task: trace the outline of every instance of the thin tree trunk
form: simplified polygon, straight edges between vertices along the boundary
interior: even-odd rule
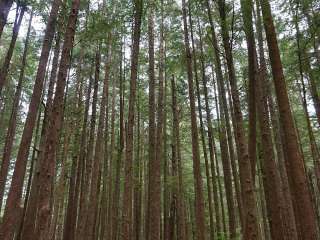
[[[94,78],[93,89],[92,104],[89,135],[89,140],[87,146],[84,141],[82,146],[86,146],[86,151],[83,157],[84,158],[82,161],[84,165],[84,172],[82,176],[81,183],[81,187],[80,200],[84,200],[80,202],[80,213],[78,221],[77,237],[81,239],[85,237],[85,231],[89,205],[89,196],[88,192],[90,191],[90,182],[91,178],[92,166],[93,157],[95,132],[96,124],[97,106],[99,82],[100,64],[100,52],[96,50],[95,59],[95,65]],[[87,103],[86,107],[89,111],[90,98],[91,90],[91,84],[89,82],[89,87],[87,95]],[[83,127],[83,134],[87,134],[87,131],[84,125]],[[93,80],[90,78],[90,82]]]
[[[149,211],[147,222],[149,222],[149,229],[146,230],[149,231],[148,238],[150,240],[160,240],[160,220],[161,210],[160,206],[161,194],[161,180],[160,176],[161,168],[160,160],[161,152],[161,143],[157,140],[157,150],[156,147],[156,139],[160,140],[158,134],[162,132],[161,126],[162,122],[158,122],[158,130],[156,133],[155,111],[156,113],[155,94],[155,72],[154,67],[155,63],[154,56],[154,12],[155,2],[150,0],[149,7],[148,27],[149,47],[149,153],[148,151],[149,159],[149,175],[148,206],[147,211]],[[161,104],[162,99],[159,99],[159,104]],[[159,108],[158,112],[159,114],[161,110]],[[160,93],[161,86],[159,90]]]
[[[109,164],[108,181],[107,179],[108,188],[107,186],[108,194],[108,204],[106,224],[105,231],[104,235],[105,235],[107,239],[111,239],[111,230],[112,216],[113,208],[112,210],[113,202],[113,194],[112,196],[113,191],[114,175],[113,176],[114,166],[114,159],[115,139],[115,125],[116,111],[115,107],[116,95],[116,83],[114,79],[113,83],[112,92],[112,103],[111,124],[111,139],[109,157],[110,159]]]
[[[4,62],[0,70],[0,96],[2,95],[2,91],[4,86],[5,86],[7,77],[9,72],[10,64],[13,54],[16,42],[19,32],[23,17],[26,10],[27,9],[25,5],[20,5],[17,6],[15,21],[14,23],[12,36],[8,51],[7,52],[5,57]],[[1,24],[0,27],[1,29]]]
[[[106,120],[107,116],[106,115],[106,110],[108,107],[108,99],[109,95],[108,93],[109,89],[110,67],[112,56],[110,45],[109,47],[107,61],[105,69],[105,75],[103,89],[102,97],[100,107],[100,113],[97,133],[97,137],[95,149],[94,159],[92,169],[93,169],[92,174],[90,190],[88,214],[86,224],[86,239],[94,239],[95,227],[94,222],[97,217],[95,213],[95,209],[98,204],[98,194],[97,192],[99,185],[98,173],[101,172],[100,167],[101,163],[104,158],[104,150],[106,154],[106,149],[104,149],[103,138],[108,136],[104,136],[104,132],[108,127],[108,123]],[[110,44],[111,39],[107,41]],[[112,38],[109,35],[108,38]]]
[[[110,232],[111,240],[117,240],[119,221],[119,208],[118,210],[120,199],[120,171],[122,163],[124,147],[125,126],[124,121],[124,82],[125,76],[122,75],[122,69],[123,59],[122,46],[121,48],[120,61],[119,92],[120,103],[119,110],[119,145],[117,159],[115,167],[115,178],[114,189],[112,199],[112,209],[110,227]]]
[[[171,81],[172,106],[173,122],[173,147],[172,152],[176,155],[171,158],[176,157],[178,162],[178,185],[177,208],[177,236],[179,236],[179,239],[184,240],[188,239],[188,236],[186,231],[185,220],[186,217],[184,208],[183,195],[184,197],[183,190],[182,167],[180,148],[180,138],[179,119],[177,101],[177,95],[176,86],[174,76],[172,76]],[[170,228],[172,228],[171,224],[169,224]],[[168,230],[169,234],[170,236],[170,230]]]
[[[198,133],[198,129],[196,117],[195,100],[194,93],[193,80],[192,61],[192,57],[190,49],[189,42],[187,19],[187,9],[185,0],[182,0],[182,8],[184,32],[184,40],[186,55],[186,64],[188,80],[188,86],[189,96],[191,115],[191,121],[192,143],[193,167],[195,196],[195,203],[197,207],[195,215],[197,225],[196,234],[198,240],[205,240],[207,232],[206,231],[205,219],[204,206],[203,185],[201,173],[200,162],[199,144]]]
[[[132,239],[131,235],[132,223],[132,189],[133,191],[132,174],[133,142],[134,114],[135,103],[136,95],[136,85],[138,69],[138,61],[140,44],[141,22],[143,6],[143,0],[134,0],[134,16],[133,37],[133,41],[131,63],[130,95],[129,99],[128,122],[127,136],[125,156],[125,166],[124,191],[125,193],[123,197],[123,209],[122,213],[123,217],[122,230],[122,240],[128,240]]]
[[[9,122],[9,126],[7,131],[2,158],[0,174],[0,211],[2,207],[5,185],[7,178],[10,161],[12,150],[14,140],[15,136],[17,121],[17,117],[21,95],[22,90],[22,86],[24,78],[25,66],[26,66],[30,35],[32,19],[33,19],[33,10],[30,15],[28,29],[25,42],[23,55],[22,57],[21,66],[18,83],[16,87],[16,91],[14,96],[12,109]]]

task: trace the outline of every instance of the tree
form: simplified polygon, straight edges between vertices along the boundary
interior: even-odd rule
[[[261,3],[264,25],[269,52],[270,64],[271,64],[273,77],[279,110],[282,132],[283,130],[283,141],[286,150],[285,153],[286,167],[290,185],[290,189],[295,200],[295,214],[298,219],[304,219],[304,221],[300,223],[300,233],[303,238],[313,239],[317,239],[316,221],[311,198],[307,183],[307,178],[302,157],[299,151],[298,142],[293,120],[290,106],[283,71],[278,45],[277,39],[269,2],[264,0]]]

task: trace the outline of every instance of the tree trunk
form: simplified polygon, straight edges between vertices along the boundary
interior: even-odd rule
[[[193,35],[191,17],[190,10],[189,12],[189,18],[191,34],[192,49],[193,55],[193,65],[196,87],[196,91],[198,107],[198,112],[200,123],[200,132],[204,158],[205,162],[205,169],[207,189],[208,200],[209,214],[210,239],[214,239],[215,235],[215,227],[214,223],[213,214],[215,212],[217,225],[221,226],[220,225],[219,214],[219,209],[217,195],[216,191],[213,195],[214,201],[214,205],[215,210],[213,208],[212,194],[212,190],[211,183],[212,183],[215,184],[215,190],[217,191],[215,179],[211,182],[211,178],[208,157],[207,148],[205,136],[205,132],[202,114],[201,105],[200,87],[197,70],[197,66],[194,42]],[[216,175],[212,172],[212,178]],[[216,231],[221,230],[219,226]]]
[[[225,51],[230,85],[236,122],[233,123],[235,133],[239,162],[240,181],[244,212],[244,228],[243,233],[245,239],[259,239],[260,232],[257,220],[257,210],[251,166],[250,160],[246,143],[244,128],[238,89],[235,74],[231,44],[226,21],[226,14],[224,8],[225,7],[224,3],[219,3],[219,10],[221,21],[223,44]],[[207,6],[210,23],[212,31],[212,38],[214,45],[214,49],[218,49],[216,37],[214,33],[214,29],[208,1],[207,2]],[[219,56],[216,52],[216,61],[219,61]],[[217,78],[219,83],[219,77]],[[219,63],[221,69],[221,62],[220,64]]]
[[[271,13],[270,5],[268,0],[261,0],[261,4],[266,35],[269,51],[269,55],[275,87],[280,116],[281,125],[283,129],[283,141],[285,144],[287,158],[285,158],[288,177],[292,194],[297,206],[295,209],[296,215],[299,219],[303,219],[300,224],[301,226],[301,236],[305,239],[317,239],[317,233],[316,220],[311,198],[310,193],[308,188],[306,172],[305,172],[303,160],[299,151],[298,142],[293,120],[285,82],[276,34]]]
[[[195,215],[196,215],[196,221],[197,225],[196,234],[198,240],[206,240],[206,231],[205,218],[204,207],[203,186],[201,173],[200,162],[199,144],[198,133],[198,129],[196,117],[195,100],[194,93],[193,80],[192,61],[191,50],[190,52],[187,19],[187,12],[185,0],[182,0],[182,8],[184,31],[184,37],[186,56],[186,64],[188,80],[188,86],[191,116],[192,145],[193,163],[193,167],[195,196],[195,203],[197,207]]]
[[[37,213],[35,210],[38,198],[40,184],[39,181],[40,161],[37,161],[35,167],[35,173],[32,178],[30,195],[28,199],[28,204],[26,210],[25,216],[23,222],[23,227],[21,235],[24,239],[33,239],[34,229],[35,225],[34,219]],[[52,108],[52,101],[57,72],[59,59],[60,47],[60,36],[57,34],[54,52],[54,57],[53,57],[51,74],[49,82],[45,111],[42,126],[40,142],[39,148],[40,152],[44,146],[43,146],[47,129],[49,114]]]
[[[125,167],[124,190],[125,193],[123,197],[123,208],[122,215],[123,213],[122,234],[122,240],[128,240],[132,239],[131,235],[132,223],[132,192],[133,188],[132,177],[133,140],[134,117],[134,113],[136,94],[136,85],[138,69],[138,62],[140,41],[141,25],[141,21],[143,4],[143,0],[134,0],[134,16],[133,37],[133,41],[131,63],[130,95],[129,100],[128,123],[126,147],[125,156]]]
[[[287,239],[283,228],[282,216],[281,195],[279,186],[280,180],[275,162],[268,116],[267,100],[264,75],[258,75],[257,70],[258,72],[256,48],[252,19],[253,3],[254,2],[250,1],[245,2],[241,0],[241,5],[245,28],[247,42],[248,52],[249,82],[249,101],[258,102],[257,106],[261,141],[262,157],[262,165],[263,182],[270,229],[272,239]],[[249,125],[252,124],[249,118]],[[251,88],[255,88],[250,90],[250,84],[251,82]],[[254,112],[255,112],[255,109],[250,109]],[[263,73],[266,71],[260,71]]]
[[[87,145],[85,144],[83,146],[86,146],[86,151],[84,154],[82,161],[84,165],[84,172],[82,176],[81,183],[81,187],[80,200],[84,200],[80,202],[80,213],[78,221],[77,237],[81,239],[85,237],[85,231],[89,205],[89,196],[91,177],[93,156],[94,150],[94,143],[96,123],[97,107],[99,82],[100,76],[99,78],[100,68],[100,52],[96,50],[95,57],[95,65],[94,78],[93,89],[92,104],[89,135],[89,140]],[[91,83],[92,79],[90,77],[89,90],[88,88],[87,99],[86,108],[88,107],[89,112],[90,97],[91,91]],[[83,127],[83,134],[87,134],[87,131],[84,125]],[[83,140],[85,143],[87,142]]]
[[[47,64],[52,41],[55,30],[55,24],[60,4],[60,0],[56,0],[53,2],[45,33],[39,63],[32,95],[26,120],[22,135],[14,169],[6,206],[0,230],[0,236],[4,239],[12,239],[15,224],[17,223],[17,213],[19,209],[19,205],[21,198],[23,186],[23,182],[25,174],[30,144],[31,144],[33,131],[40,102],[45,74]]]
[[[52,182],[55,172],[56,152],[62,120],[63,115],[64,93],[66,82],[67,74],[71,60],[71,51],[73,44],[80,1],[78,0],[74,0],[72,4],[65,35],[60,64],[58,73],[56,90],[52,105],[52,112],[51,112],[48,124],[48,129],[45,138],[45,142],[43,151],[42,159],[38,159],[41,161],[41,168],[39,180],[42,184],[39,190],[39,195],[37,219],[37,223],[35,231],[35,239],[46,239],[47,233],[48,222],[51,212],[50,200],[52,193]]]
[[[24,75],[27,58],[29,43],[32,19],[33,19],[33,10],[32,12],[29,21],[28,29],[25,42],[20,71],[18,83],[16,89],[15,95],[13,100],[13,104],[11,113],[9,123],[10,124],[7,131],[4,147],[1,165],[0,176],[0,211],[2,207],[4,193],[5,185],[7,178],[10,161],[12,150],[14,140],[15,136],[17,121],[17,117],[21,95],[22,90],[22,86],[25,75]]]
[[[161,143],[159,142],[162,134],[161,123],[162,122],[158,122],[158,130],[156,133],[155,111],[156,113],[155,94],[155,72],[154,67],[155,63],[154,56],[154,12],[155,2],[150,0],[149,7],[148,27],[149,47],[149,149],[148,153],[149,157],[149,175],[148,206],[147,211],[150,212],[146,215],[150,218],[145,220],[149,223],[149,229],[146,230],[149,231],[148,238],[150,240],[160,240],[160,220],[161,210],[160,206],[161,194],[161,180],[160,176],[161,166],[160,158],[161,154]],[[159,104],[161,104],[162,99],[159,99]],[[161,86],[160,85],[159,90],[160,93]],[[160,113],[160,108],[157,113]],[[156,138],[157,140],[157,146],[156,143]],[[158,114],[158,118],[160,115]],[[157,134],[161,134],[160,136]]]
[[[187,232],[184,230],[186,229],[185,222],[186,216],[184,207],[183,196],[183,187],[182,170],[182,166],[180,148],[180,140],[179,119],[177,101],[176,90],[176,86],[174,76],[172,76],[171,81],[172,106],[173,122],[173,129],[172,152],[174,155],[172,159],[176,156],[178,164],[178,185],[177,208],[177,236],[182,240],[187,240],[188,238]],[[169,220],[170,229],[173,227]],[[171,211],[170,209],[170,215],[172,216]],[[168,230],[169,234],[170,236],[170,230]]]

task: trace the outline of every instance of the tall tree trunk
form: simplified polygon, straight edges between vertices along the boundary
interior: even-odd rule
[[[160,202],[161,198],[161,181],[160,174],[161,168],[160,155],[161,148],[158,134],[162,132],[162,129],[159,129],[162,123],[158,123],[158,130],[156,133],[155,111],[156,113],[155,94],[155,72],[154,68],[155,63],[154,56],[154,12],[155,2],[150,0],[149,7],[148,27],[149,47],[149,150],[148,154],[149,156],[149,175],[148,206],[147,211],[150,212],[146,215],[150,218],[145,220],[149,223],[149,229],[146,230],[149,231],[148,238],[150,240],[160,240],[160,224],[161,206]],[[157,143],[157,153],[156,150],[156,139],[158,140]],[[160,92],[161,87],[160,85],[159,90]],[[163,99],[159,99],[159,104],[161,100]]]
[[[229,152],[231,165],[233,180],[234,182],[237,205],[241,227],[241,229],[244,229],[243,224],[244,226],[243,206],[240,188],[240,184],[238,170],[236,159],[237,157],[234,151],[233,140],[233,135],[231,131],[229,112],[228,107],[223,105],[224,111],[226,113],[226,124],[226,128],[228,140]],[[229,102],[230,112],[232,123],[235,123],[236,120],[234,115],[232,98],[231,96],[231,92],[229,82],[228,82],[226,87],[227,87],[228,96]],[[227,72],[227,67],[225,67],[225,68]]]
[[[124,81],[125,77],[122,73],[123,58],[122,45],[121,48],[120,60],[119,83],[119,96],[120,100],[119,113],[119,143],[117,159],[115,166],[115,178],[114,189],[112,199],[112,209],[110,227],[110,232],[111,240],[115,240],[117,239],[119,220],[118,222],[119,213],[118,206],[119,208],[120,186],[120,171],[122,163],[124,147],[124,137],[125,133],[124,124]]]
[[[200,121],[201,137],[205,162],[206,173],[208,193],[209,209],[210,228],[211,238],[215,237],[215,230],[218,236],[222,231],[221,222],[221,218],[219,204],[218,191],[215,171],[216,171],[215,163],[215,159],[213,143],[214,142],[213,135],[213,131],[209,107],[207,100],[208,95],[206,86],[203,84],[203,90],[206,103],[205,107],[207,124],[208,138],[209,152],[211,171],[212,176],[212,180],[210,183],[210,171],[207,151],[207,147],[205,141],[204,124],[203,124],[201,107],[200,88],[198,77],[197,63],[193,33],[193,25],[191,15],[191,5],[189,11],[189,18],[192,48],[194,72],[198,102],[198,108]],[[201,55],[202,79],[202,84],[205,80],[204,67]],[[215,212],[216,224],[216,231],[213,222],[213,212]],[[212,183],[213,197],[214,209],[213,211],[212,201],[211,182]],[[199,36],[201,41],[202,41],[201,36]]]
[[[52,180],[54,177],[55,172],[56,152],[62,120],[63,114],[64,94],[66,83],[67,74],[71,60],[71,51],[73,44],[80,1],[81,0],[74,0],[72,4],[65,35],[60,64],[58,73],[56,90],[52,105],[52,112],[51,112],[48,124],[48,130],[45,137],[45,142],[43,152],[40,156],[41,165],[42,163],[39,179],[42,184],[39,190],[39,199],[37,209],[38,209],[37,218],[36,232],[35,239],[46,239],[47,233],[48,222],[51,212],[51,208],[50,201],[52,193]]]
[[[131,240],[132,216],[132,192],[133,188],[132,177],[133,140],[134,117],[134,113],[136,94],[136,84],[138,69],[138,61],[140,45],[141,21],[143,6],[143,0],[134,0],[134,16],[133,37],[133,41],[131,63],[130,95],[129,100],[128,123],[126,147],[125,156],[125,168],[124,191],[126,193],[123,197],[123,208],[122,215],[123,213],[122,235],[121,239],[126,240]]]
[[[253,182],[253,186],[255,186],[256,158],[256,97],[257,65],[256,50],[254,34],[253,26],[252,22],[253,0],[246,1],[242,0],[241,2],[242,16],[244,24],[244,27],[246,38],[248,53],[248,109],[249,115],[248,152],[251,165],[252,178]]]
[[[223,44],[225,51],[230,85],[236,122],[233,123],[235,133],[239,162],[240,181],[244,212],[244,225],[245,229],[243,230],[244,238],[249,239],[259,239],[260,232],[257,220],[257,209],[254,188],[251,165],[245,138],[245,134],[243,124],[243,119],[240,102],[238,89],[235,74],[232,51],[230,44],[231,44],[226,19],[225,5],[223,2],[219,4],[219,12],[221,20],[222,34]],[[212,38],[214,45],[214,49],[218,49],[216,37],[214,33],[214,29],[208,1],[207,2],[207,6],[210,23],[212,31]],[[216,52],[216,61],[219,61],[219,56]],[[221,69],[221,62],[220,67]]]
[[[116,107],[115,103],[116,99],[116,82],[117,81],[113,80],[112,95],[112,103],[111,124],[111,139],[109,157],[110,158],[109,163],[109,170],[107,184],[108,184],[107,188],[108,192],[108,202],[107,217],[106,222],[105,233],[104,233],[107,239],[111,239],[111,230],[112,216],[113,208],[112,210],[113,204],[113,192],[114,176],[113,172],[115,168],[114,167],[114,159],[115,139],[115,125],[116,111],[115,107]]]
[[[305,172],[303,160],[299,151],[298,141],[295,129],[285,82],[277,40],[275,29],[272,18],[270,5],[268,0],[261,0],[261,4],[264,24],[269,51],[270,60],[275,87],[280,116],[281,126],[283,130],[283,142],[285,145],[287,158],[285,158],[288,177],[291,191],[296,203],[295,211],[298,218],[304,220],[300,222],[301,230],[301,236],[305,239],[317,239],[317,233],[316,220],[311,198],[310,193],[308,188],[306,172]]]
[[[32,140],[33,131],[40,102],[48,59],[52,41],[54,36],[56,20],[61,0],[55,0],[52,4],[52,6],[45,33],[39,63],[32,95],[26,120],[22,135],[14,169],[12,180],[8,195],[7,202],[0,230],[0,236],[4,239],[12,239],[15,224],[17,223],[17,219],[19,208],[19,204],[21,199],[23,186],[23,182],[26,170],[27,160],[29,152],[29,148]]]
[[[184,205],[185,207],[183,196],[184,196],[183,191],[182,165],[180,149],[180,137],[179,120],[177,100],[177,93],[175,80],[173,75],[171,81],[172,106],[173,122],[173,146],[172,153],[176,154],[171,158],[175,157],[177,158],[178,168],[178,185],[177,208],[177,235],[179,239],[184,240],[189,239],[186,230],[185,221],[186,217],[185,210]],[[172,228],[171,224],[169,223],[170,228]]]
[[[12,109],[9,122],[9,126],[7,131],[2,158],[0,174],[0,211],[2,207],[4,193],[5,185],[7,178],[10,161],[12,150],[14,140],[15,136],[17,121],[17,116],[19,109],[20,97],[21,99],[22,86],[25,75],[24,75],[27,58],[29,43],[32,19],[33,19],[33,10],[30,15],[28,29],[24,46],[24,50],[22,58],[21,66],[18,83],[16,87],[16,91],[14,96]]]
[[[32,239],[33,237],[35,225],[34,219],[37,213],[33,210],[36,208],[40,184],[39,181],[40,161],[37,161],[35,167],[35,173],[33,177],[32,176],[30,196],[28,198],[28,202],[25,215],[23,221],[23,226],[21,236],[25,239]],[[60,37],[61,36],[57,35],[56,40],[53,59],[52,64],[52,68],[48,87],[48,91],[46,104],[43,122],[42,127],[40,143],[39,149],[40,151],[43,149],[44,139],[47,130],[48,120],[49,114],[52,108],[52,101],[57,72],[59,59],[60,47]]]
[[[160,35],[159,58],[159,63],[158,65],[159,69],[158,97],[157,116],[156,136],[155,161],[155,182],[154,197],[155,202],[151,202],[152,206],[150,209],[154,215],[158,214],[157,219],[155,219],[156,226],[155,226],[155,232],[158,231],[157,235],[154,233],[150,234],[156,238],[151,237],[151,239],[160,239],[160,235],[161,229],[160,230],[161,214],[161,165],[164,157],[164,151],[163,147],[164,145],[163,140],[164,134],[164,76],[165,68],[164,59],[165,55],[164,42],[164,25],[163,4],[163,0],[161,0],[161,12]]]
[[[245,29],[248,51],[249,82],[249,103],[256,100],[258,102],[257,106],[260,131],[262,155],[262,167],[263,181],[270,228],[272,239],[287,239],[283,228],[281,203],[282,203],[280,190],[279,186],[280,180],[275,162],[272,142],[268,116],[267,100],[264,75],[258,76],[257,56],[252,19],[253,3],[252,1],[241,1],[241,5]],[[251,110],[251,114],[255,114],[255,103],[254,103]],[[254,125],[249,118],[249,125]],[[252,147],[256,148],[255,143]],[[250,106],[249,108],[249,115],[250,113]],[[256,161],[250,161],[253,163]]]
[[[77,237],[81,239],[85,237],[85,231],[89,205],[89,196],[88,192],[90,191],[90,187],[92,167],[92,163],[94,155],[94,143],[96,124],[97,107],[99,82],[100,76],[99,77],[100,69],[100,60],[101,56],[99,51],[96,51],[95,56],[94,80],[93,87],[92,105],[91,114],[89,134],[89,140],[87,145],[85,144],[82,146],[86,146],[85,156],[83,156],[84,172],[82,176],[81,183],[81,188],[80,199],[84,201],[80,203],[80,213],[78,221]],[[90,104],[91,85],[89,86],[87,98],[88,104]],[[84,125],[83,127],[83,134],[87,134],[87,131]],[[85,106],[88,108],[88,112],[89,110],[89,106]],[[92,81],[92,79],[89,80]]]
[[[198,111],[200,123],[200,128],[201,140],[203,149],[203,153],[205,162],[205,167],[206,179],[208,200],[209,212],[209,219],[210,235],[210,239],[214,239],[215,235],[215,228],[213,216],[214,211],[216,215],[216,222],[220,227],[219,210],[217,195],[217,192],[214,193],[214,199],[215,211],[213,210],[212,191],[211,183],[217,184],[216,183],[215,179],[211,182],[210,168],[209,165],[207,149],[206,141],[205,136],[205,132],[202,114],[201,105],[200,86],[198,78],[197,69],[197,65],[195,52],[193,40],[193,33],[191,32],[192,45],[193,49],[194,68],[195,76],[196,90],[198,107]],[[212,179],[215,175],[214,171],[212,172]],[[217,227],[217,231],[222,229]],[[192,29],[191,26],[192,26],[190,23],[190,29]],[[215,190],[217,190],[216,186],[215,185]]]
[[[193,79],[192,62],[192,58],[189,43],[189,37],[187,21],[187,9],[185,0],[182,0],[182,9],[183,19],[184,33],[184,37],[186,56],[186,64],[188,80],[188,86],[191,116],[192,145],[193,164],[194,184],[195,194],[196,214],[195,212],[197,226],[196,233],[198,240],[206,240],[206,232],[205,217],[204,208],[203,185],[200,164],[199,142],[198,135],[198,129],[196,117],[195,100],[194,94]]]
[[[225,188],[226,190],[226,196],[228,209],[229,219],[229,226],[230,238],[234,239],[236,235],[236,228],[235,215],[233,195],[232,186],[232,181],[230,163],[230,157],[228,151],[228,144],[226,134],[226,127],[229,123],[229,114],[227,111],[227,106],[223,107],[222,106],[219,108],[220,112],[220,117],[219,134],[220,146],[222,163],[223,167]],[[209,127],[208,132],[211,136],[208,140],[214,144],[213,136],[211,118],[208,99],[208,93],[207,82],[205,72],[205,68],[203,47],[202,34],[199,23],[198,23],[200,43],[201,58],[202,74],[202,80],[205,97],[205,103],[207,115],[207,120]],[[220,93],[220,104],[227,104],[226,102],[225,93]],[[218,169],[218,165],[216,168]]]
[[[98,177],[101,163],[104,158],[104,148],[104,144],[103,138],[108,136],[104,136],[104,130],[108,128],[108,123],[106,120],[107,116],[106,115],[106,108],[108,108],[108,99],[109,95],[108,93],[109,89],[110,67],[112,56],[111,50],[111,46],[109,46],[107,61],[105,68],[105,75],[103,89],[102,97],[100,107],[100,113],[98,123],[97,137],[94,156],[92,169],[92,173],[89,200],[89,205],[88,214],[86,222],[86,239],[94,239],[95,227],[94,222],[97,217],[95,213],[96,212],[96,208],[98,204],[98,195],[97,191],[100,184]],[[108,40],[109,45],[111,40]],[[112,38],[109,35],[108,38]]]
[[[262,92],[262,96],[268,98],[266,99],[268,108],[266,111],[270,113],[271,119],[271,125],[273,130],[273,134],[276,152],[277,154],[273,157],[277,158],[277,165],[279,169],[281,183],[280,186],[280,190],[282,197],[282,207],[283,227],[286,235],[288,239],[297,239],[298,237],[295,222],[292,203],[291,197],[290,195],[287,176],[284,165],[284,158],[281,141],[279,125],[273,101],[270,83],[268,79],[267,72],[267,68],[266,61],[264,56],[264,52],[262,28],[261,10],[260,8],[259,1],[256,1],[257,17],[256,25],[258,37],[259,56],[260,62],[259,77],[261,80],[261,87],[264,91]]]

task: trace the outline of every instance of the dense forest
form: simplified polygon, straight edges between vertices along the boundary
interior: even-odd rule
[[[42,0],[0,0],[0,240],[7,240],[287,240],[318,240],[320,236],[320,0]]]

